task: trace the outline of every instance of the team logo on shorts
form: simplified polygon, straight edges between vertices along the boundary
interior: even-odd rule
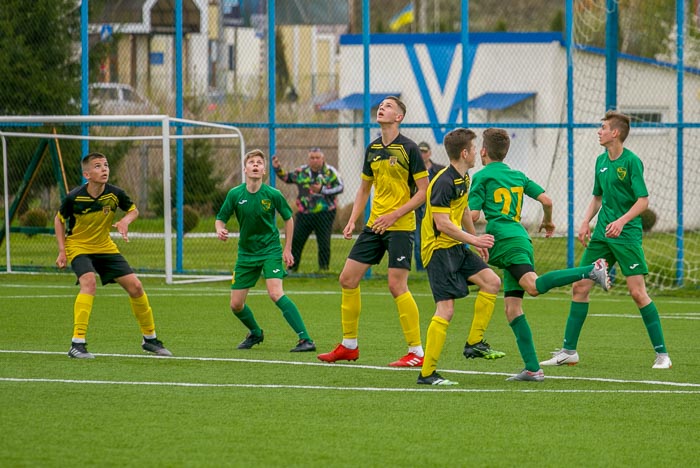
[[[272,205],[271,201],[269,199],[265,199],[260,201],[265,211],[269,211]]]
[[[627,172],[626,168],[622,167],[618,167],[620,168],[617,168],[617,173],[618,179],[622,181],[623,180],[626,178]]]

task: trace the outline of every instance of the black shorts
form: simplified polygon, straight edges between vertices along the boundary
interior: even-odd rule
[[[427,274],[435,302],[466,297],[469,293],[468,287],[470,283],[468,278],[489,267],[480,256],[461,244],[445,249],[439,249],[435,250],[427,267]]]
[[[99,274],[102,284],[115,283],[115,279],[126,275],[134,273],[132,269],[124,257],[120,254],[82,254],[75,257],[71,262],[71,266],[78,279],[86,273],[92,272]]]
[[[369,228],[365,227],[354,244],[348,256],[348,258],[364,264],[379,264],[387,251],[389,256],[388,263],[388,268],[398,268],[410,270],[414,239],[414,231],[387,231],[381,235],[374,232]]]

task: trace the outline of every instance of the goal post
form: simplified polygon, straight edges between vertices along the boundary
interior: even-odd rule
[[[166,283],[171,284],[175,282],[173,256],[179,261],[184,255],[182,240],[185,233],[180,229],[173,230],[173,221],[172,205],[179,216],[183,211],[182,203],[173,206],[173,192],[171,186],[173,171],[182,166],[183,142],[202,140],[236,140],[240,156],[237,163],[220,164],[222,170],[239,171],[243,174],[243,163],[245,152],[245,141],[239,128],[230,125],[169,117],[165,115],[118,115],[113,116],[0,116],[0,140],[3,162],[3,190],[6,272],[11,273],[19,260],[13,257],[11,233],[13,232],[10,205],[14,195],[10,187],[11,159],[8,153],[8,139],[33,139],[72,140],[121,143],[130,142],[152,143],[162,152],[162,232],[155,235],[163,240],[162,265],[159,269],[150,264],[144,268],[148,271],[160,271],[164,273]],[[114,135],[103,132],[81,132],[86,134],[75,134],[56,132],[34,131],[46,126],[94,128],[128,128],[127,134]],[[50,265],[45,262],[35,262],[33,258],[29,263],[41,270],[49,269]],[[134,135],[133,129],[158,129],[150,134]],[[127,167],[122,171],[129,176],[139,171],[135,167]],[[140,174],[144,180],[143,185],[151,185],[145,174]],[[229,150],[225,148],[219,151],[227,159]],[[47,249],[34,247],[38,256]],[[52,205],[51,218],[57,207]],[[144,257],[152,256],[152,253],[143,253]],[[177,242],[174,250],[173,237]],[[140,237],[136,230],[134,237]],[[183,130],[173,132],[173,128]],[[230,180],[226,180],[228,185],[232,185]],[[176,150],[171,150],[174,143]],[[211,133],[200,133],[205,130]],[[134,200],[133,194],[127,191]],[[221,191],[227,190],[222,186]]]

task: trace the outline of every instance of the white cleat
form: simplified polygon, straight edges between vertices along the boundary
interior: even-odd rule
[[[589,278],[597,284],[601,286],[604,291],[608,291],[611,286],[611,282],[608,273],[608,266],[607,262],[604,258],[600,258],[593,263],[594,267],[589,274]]]
[[[654,369],[668,369],[672,368],[672,362],[668,354],[658,354],[652,367]]]
[[[539,362],[541,366],[557,366],[566,365],[571,366],[576,365],[579,361],[579,355],[575,350],[571,351],[562,349],[552,352],[553,357],[551,359]]]

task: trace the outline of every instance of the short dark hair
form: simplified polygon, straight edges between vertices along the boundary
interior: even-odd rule
[[[608,110],[602,120],[603,121],[608,121],[611,129],[618,130],[619,134],[619,138],[621,142],[624,142],[627,137],[629,133],[630,127],[630,117],[622,113],[612,110]]]
[[[443,142],[447,155],[451,161],[455,161],[459,160],[461,153],[464,149],[470,150],[474,141],[477,136],[474,131],[464,128],[456,128],[445,135]]]
[[[402,111],[402,115],[406,116],[406,113],[407,109],[405,104],[396,96],[388,96],[384,98],[386,99],[390,99],[396,102],[396,103]]]
[[[508,152],[510,144],[510,138],[507,131],[505,129],[497,128],[488,128],[483,133],[483,146],[488,154],[489,158],[493,160],[500,161],[504,160]]]
[[[89,166],[89,164],[92,160],[97,159],[106,159],[105,155],[99,152],[92,152],[82,157],[81,161],[81,165],[83,170],[86,170]]]

